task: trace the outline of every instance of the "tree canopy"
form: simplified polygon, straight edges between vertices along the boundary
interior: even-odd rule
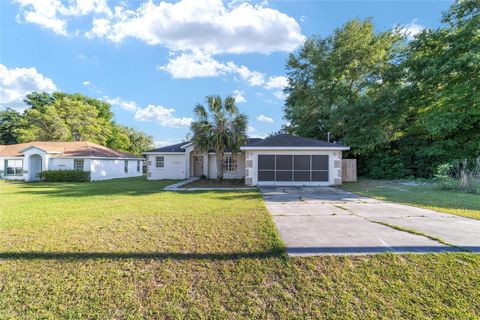
[[[224,154],[226,150],[231,150],[232,154],[240,151],[240,147],[246,143],[247,118],[245,114],[241,113],[235,103],[235,98],[230,96],[222,100],[221,96],[211,95],[206,98],[207,104],[207,108],[200,104],[195,107],[194,112],[196,116],[196,120],[191,125],[191,130],[193,135],[192,139],[198,152],[207,152],[210,150],[215,150],[216,154],[217,176],[217,180],[222,180],[224,172]]]
[[[106,102],[79,94],[70,94],[59,92],[51,94],[43,92],[34,92],[27,95],[24,100],[28,107],[22,114],[8,108],[0,112],[0,144],[8,144],[35,141],[89,141],[138,155],[153,145],[152,137],[128,127],[116,124],[113,119],[113,115],[110,105]]]
[[[334,140],[340,140],[353,148],[350,155],[359,158],[359,169],[369,176],[391,178],[412,175],[429,177],[439,164],[456,159],[473,158],[480,154],[480,40],[478,34],[480,24],[478,0],[456,2],[443,16],[441,27],[435,30],[425,30],[409,42],[399,28],[379,33],[374,31],[372,20],[352,20],[326,38],[314,37],[308,39],[298,53],[290,55],[287,65],[289,84],[286,90],[289,94],[284,108],[285,117],[289,124],[285,129],[289,132],[326,140],[328,132]]]

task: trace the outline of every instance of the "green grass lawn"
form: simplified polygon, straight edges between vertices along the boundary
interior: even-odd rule
[[[445,318],[458,319],[480,317],[480,256],[466,253],[449,254],[402,255],[384,254],[372,256],[287,258],[281,241],[258,191],[170,192],[162,191],[163,186],[173,182],[151,181],[136,178],[92,183],[62,183],[0,184],[0,319],[153,319],[214,318],[221,319],[298,318],[325,319],[384,318]]]
[[[344,183],[341,188],[364,196],[421,207],[438,211],[476,219],[480,219],[480,195],[476,194],[449,190],[443,190],[435,185],[426,185],[408,186],[395,181],[362,179],[355,183]]]

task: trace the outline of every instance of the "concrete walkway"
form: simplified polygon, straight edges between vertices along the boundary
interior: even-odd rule
[[[213,190],[222,191],[226,191],[245,190],[249,190],[258,189],[255,187],[228,187],[224,188],[220,187],[208,187],[204,188],[200,187],[190,188],[182,188],[182,186],[189,183],[201,179],[198,177],[192,177],[190,178],[171,185],[166,186],[163,190],[168,191],[215,191]]]
[[[272,215],[282,238],[287,246],[287,252],[291,255],[321,255],[368,254],[384,252],[415,253],[462,251],[480,252],[480,221],[409,206],[381,201],[356,195],[339,189],[326,187],[321,188],[303,187],[298,188],[286,187],[262,188],[260,188],[268,209]]]

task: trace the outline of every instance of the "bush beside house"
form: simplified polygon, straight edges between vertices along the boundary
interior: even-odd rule
[[[49,182],[85,182],[90,181],[90,171],[66,170],[47,170],[39,173],[39,177],[42,181]]]

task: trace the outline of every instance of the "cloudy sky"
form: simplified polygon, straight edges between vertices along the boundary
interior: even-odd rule
[[[306,37],[316,34],[326,36],[350,19],[372,17],[379,32],[400,24],[411,38],[424,28],[438,27],[442,11],[449,7],[451,1],[326,1],[320,0],[298,1],[234,1],[206,0],[159,1],[56,0],[0,0],[0,106],[11,106],[20,110],[24,107],[22,100],[25,94],[33,90],[75,92],[106,100],[112,104],[116,121],[143,131],[153,136],[158,145],[172,144],[180,140],[188,133],[194,106],[210,94],[235,95],[239,108],[249,116],[249,135],[262,136],[279,129],[282,125],[283,87],[285,83],[285,65],[288,54],[297,50]]]

